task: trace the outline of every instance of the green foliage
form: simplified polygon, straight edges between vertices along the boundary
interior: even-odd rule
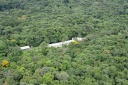
[[[0,69],[0,85],[86,85],[128,85],[128,57],[128,10],[128,0],[0,0],[0,63],[3,60],[9,60],[10,65],[6,68],[2,67]],[[49,48],[48,44],[70,40],[76,37],[81,37],[86,38],[76,44],[76,45],[72,43],[68,45],[63,46],[60,48]],[[23,51],[19,48],[22,46],[26,46],[27,45],[31,46],[31,49]]]
[[[42,76],[50,70],[50,68],[48,67],[44,67],[41,69],[40,70],[39,74]]]
[[[0,41],[0,57],[5,56],[6,56],[7,51],[6,53],[7,50],[6,47],[7,47],[5,43],[1,40]]]
[[[42,79],[45,84],[49,84],[50,85],[52,82],[54,78],[54,75],[53,75],[49,72],[45,74],[44,75]]]
[[[1,4],[0,2],[0,11],[2,11],[16,8],[22,8],[23,7],[23,3],[20,2],[23,0],[16,1],[18,0],[10,0],[12,1],[4,0],[6,1],[0,0]],[[20,5],[20,3],[21,3],[21,4]]]
[[[62,72],[56,74],[57,79],[60,80],[64,81],[68,81],[69,77],[69,74],[68,76],[67,72],[62,71]]]

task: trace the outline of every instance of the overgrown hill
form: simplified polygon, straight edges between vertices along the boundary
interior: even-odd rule
[[[128,0],[17,0],[0,0],[0,61],[2,65],[0,69],[0,85],[128,85],[128,39]],[[70,45],[59,48],[51,48],[47,47],[47,44],[52,43],[68,40],[74,37],[83,37],[87,39],[81,41],[76,44],[71,43]],[[29,44],[33,49],[23,51],[19,49],[20,46],[24,46]],[[8,63],[9,60],[9,67],[6,67]],[[8,60],[4,63],[3,60]]]

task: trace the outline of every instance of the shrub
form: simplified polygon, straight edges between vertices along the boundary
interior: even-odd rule
[[[39,72],[40,75],[42,76],[50,70],[50,67],[43,67]]]
[[[66,72],[62,71],[62,72],[56,74],[57,79],[60,80],[67,81],[69,78],[69,74]]]
[[[9,61],[7,60],[3,60],[1,66],[4,67],[8,67],[9,65]]]

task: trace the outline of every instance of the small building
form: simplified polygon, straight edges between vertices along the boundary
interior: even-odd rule
[[[62,47],[62,42],[57,43],[49,44],[48,47]]]
[[[75,39],[79,41],[81,41],[86,38],[82,38],[78,37],[76,38],[72,38],[72,40],[76,40]]]
[[[21,50],[25,50],[30,49],[30,46],[23,46],[25,47],[20,47]]]
[[[70,40],[62,42],[62,45],[68,45],[72,42],[74,42],[74,40]]]
[[[48,45],[48,47],[62,47],[62,45],[69,45],[70,43],[75,41],[75,39],[79,41],[81,41],[85,38],[76,37],[78,38],[72,38],[72,40],[65,41],[63,42],[53,43]]]

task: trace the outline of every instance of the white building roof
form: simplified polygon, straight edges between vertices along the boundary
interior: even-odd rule
[[[49,43],[48,47],[62,47],[62,45],[68,45],[70,43],[75,41],[75,39],[73,37],[72,40],[68,40],[68,41],[61,42],[50,44]],[[76,39],[79,41],[82,41],[84,38],[77,37]]]
[[[30,49],[30,46],[23,46],[25,47],[20,47],[21,51],[22,50]]]

